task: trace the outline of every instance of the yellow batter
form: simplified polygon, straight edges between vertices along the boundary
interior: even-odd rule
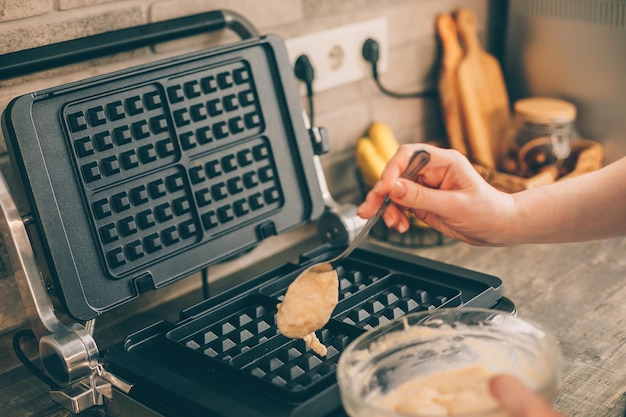
[[[498,405],[496,401],[489,392],[488,382],[492,375],[482,365],[476,365],[465,368],[435,373],[429,376],[416,378],[405,383],[396,389],[383,396],[372,400],[372,402],[383,408],[390,409],[411,416],[453,416],[464,415],[481,411],[497,409]]]
[[[318,265],[306,270],[297,277],[289,286],[282,303],[277,304],[276,322],[281,334],[291,338],[303,338],[307,345],[321,356],[325,356],[327,352],[326,348],[318,339],[314,332],[322,327],[328,322],[337,303],[339,294],[337,272],[327,263]]]

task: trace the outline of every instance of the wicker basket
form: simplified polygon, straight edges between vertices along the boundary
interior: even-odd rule
[[[570,157],[562,164],[567,174],[559,176],[557,168],[547,169],[532,177],[528,178],[521,177],[501,172],[476,164],[474,164],[475,169],[492,185],[499,190],[512,193],[573,177],[596,170],[602,167],[604,159],[604,151],[603,147],[600,143],[588,140],[578,140],[572,147],[572,152]]]

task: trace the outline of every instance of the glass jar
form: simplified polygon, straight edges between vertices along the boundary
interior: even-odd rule
[[[561,99],[542,97],[533,97],[519,100],[514,103],[514,119],[509,141],[511,148],[508,159],[505,163],[504,170],[524,177],[531,177],[549,167],[558,169],[571,153],[571,146],[578,137],[575,125],[577,110],[575,105],[570,102]]]

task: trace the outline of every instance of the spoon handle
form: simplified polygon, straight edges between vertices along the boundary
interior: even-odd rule
[[[348,256],[359,244],[377,222],[384,211],[393,201],[387,196],[375,214],[371,217],[370,217],[361,230],[346,249],[336,257],[328,262],[332,264]],[[430,159],[430,154],[425,150],[418,150],[412,155],[406,168],[401,177],[409,179],[416,180],[419,173],[423,167],[427,164]]]

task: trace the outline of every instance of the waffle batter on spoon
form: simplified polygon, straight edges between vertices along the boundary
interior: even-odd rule
[[[330,319],[332,313],[338,301],[339,292],[338,285],[338,275],[330,263],[323,263],[312,267],[302,272],[289,286],[282,303],[277,304],[276,322],[281,334],[291,338],[302,338],[312,350],[321,356],[326,356],[327,348],[316,338],[315,331],[323,327]]]
[[[358,245],[376,223],[387,206],[391,204],[391,199],[387,197],[374,216],[370,217],[361,230],[346,249],[332,260],[311,266],[297,277],[288,288],[283,302],[277,305],[278,312],[276,316],[276,322],[281,333],[288,337],[295,338],[303,338],[307,344],[317,353],[322,356],[326,355],[326,349],[319,341],[314,332],[324,326],[329,320],[338,300],[339,283],[337,273],[334,269],[333,264],[347,257]],[[411,157],[405,170],[402,175],[403,178],[416,179],[419,172],[428,162],[431,156],[424,150],[418,150]]]

